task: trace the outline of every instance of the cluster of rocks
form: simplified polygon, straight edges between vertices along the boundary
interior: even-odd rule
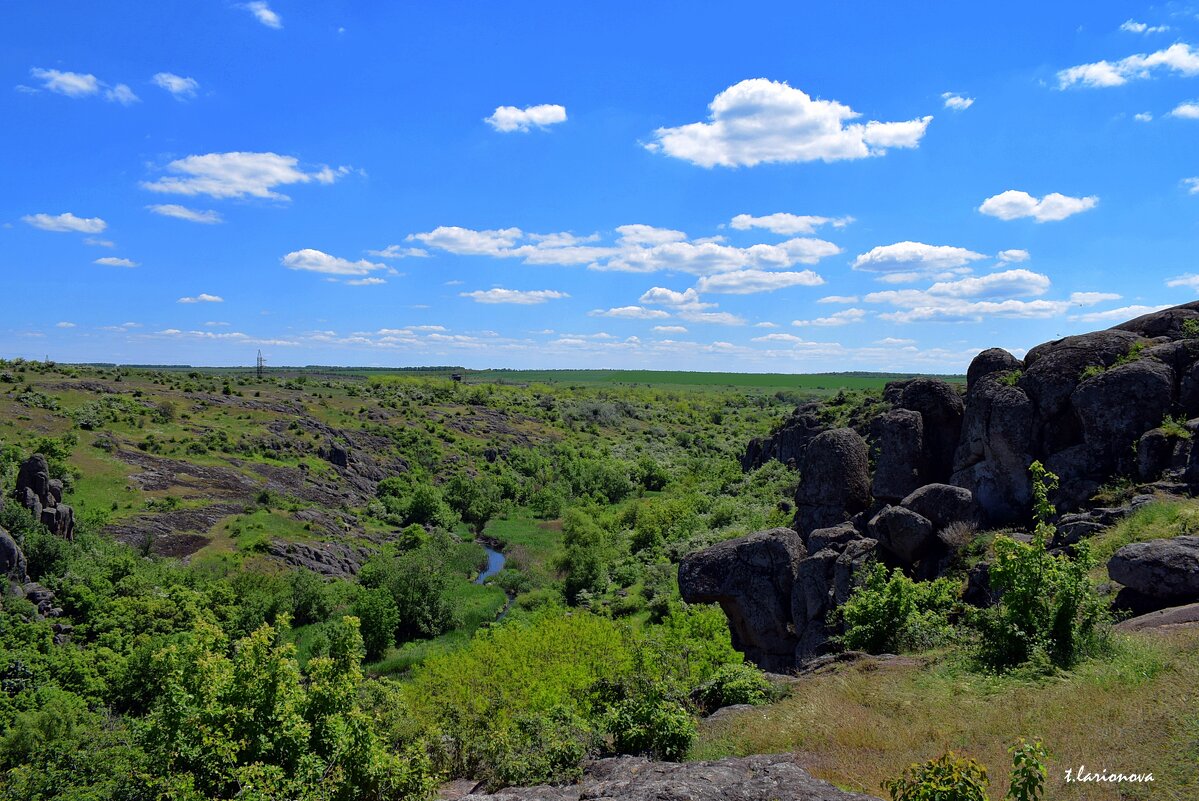
[[[680,587],[687,600],[720,602],[741,648],[767,670],[786,669],[820,652],[832,634],[825,622],[828,612],[847,597],[855,570],[872,556],[924,579],[941,574],[975,527],[1019,525],[1029,522],[1032,492],[1028,466],[1037,459],[1061,478],[1053,500],[1061,512],[1076,512],[1108,481],[1123,476],[1166,489],[1194,491],[1199,485],[1199,451],[1189,433],[1199,432],[1199,310],[1198,302],[1146,315],[1111,329],[1062,339],[1035,347],[1022,360],[999,348],[982,352],[970,363],[965,388],[929,377],[888,383],[882,412],[852,428],[828,428],[816,404],[801,406],[773,436],[750,442],[742,462],[747,469],[773,457],[795,466],[800,474],[793,530],[775,530],[728,542],[688,557],[680,567]],[[1064,519],[1057,547],[1067,547],[1133,508],[1093,509]],[[986,575],[977,581],[985,598]]]
[[[1188,604],[1199,601],[1199,536],[1186,535],[1167,539],[1159,539],[1129,544],[1119,549],[1107,564],[1110,579],[1124,586],[1114,601],[1117,607],[1139,614]]]
[[[27,574],[27,560],[22,549],[8,531],[0,526],[0,591],[4,594],[28,600],[35,607],[37,616],[44,618],[57,618],[62,616],[63,610],[55,605],[55,596],[53,592],[39,583],[31,581]],[[54,639],[56,643],[64,643],[69,636],[72,628],[68,623],[56,622],[54,626]],[[4,502],[0,498],[0,506]]]
[[[52,532],[61,537],[68,539],[73,539],[75,521],[73,509],[62,501],[63,495],[63,484],[61,480],[51,478],[47,459],[41,454],[35,454],[20,465],[16,485],[16,499]]]
[[[674,763],[656,762],[636,757],[623,757],[599,760],[588,765],[580,783],[566,786],[542,786],[504,789],[493,793],[474,792],[456,797],[462,801],[768,801],[772,799],[786,799],[790,801],[878,801],[875,797],[844,791],[827,782],[814,778],[796,763],[794,755],[782,754],[729,758],[706,762]],[[453,798],[454,794],[443,794],[441,798]]]

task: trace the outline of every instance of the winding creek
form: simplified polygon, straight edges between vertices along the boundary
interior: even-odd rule
[[[481,571],[475,581],[476,584],[482,584],[490,577],[498,573],[504,567],[506,560],[505,556],[499,551],[484,542],[480,542],[487,555],[487,565],[485,569]]]

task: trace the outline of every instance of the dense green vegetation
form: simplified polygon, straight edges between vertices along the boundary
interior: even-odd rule
[[[768,700],[770,687],[732,648],[719,610],[681,604],[674,575],[681,556],[714,541],[789,522],[796,476],[777,463],[744,475],[736,460],[745,443],[790,410],[793,396],[709,385],[701,392],[650,387],[453,382],[441,375],[326,373],[253,376],[219,371],[71,367],[20,362],[0,364],[0,488],[9,493],[20,461],[43,452],[80,518],[74,542],[56,539],[10,501],[0,519],[28,554],[30,578],[52,590],[63,616],[42,618],[24,598],[7,598],[1,616],[0,797],[33,799],[50,791],[77,798],[417,798],[441,778],[468,774],[498,784],[568,779],[587,756],[626,752],[682,759],[696,735],[696,714],[727,702]],[[366,555],[355,575],[319,575],[280,556],[289,545],[356,548]],[[483,585],[473,580],[485,561],[482,542],[504,551],[508,564]]]
[[[589,756],[633,752],[666,759],[817,746],[820,713],[839,721],[841,736],[874,727],[866,747],[846,754],[884,753],[867,792],[911,762],[937,756],[897,735],[886,749],[875,740],[905,721],[914,697],[961,701],[964,711],[1053,678],[1073,687],[1103,686],[1112,707],[1154,681],[1187,679],[1174,651],[1150,651],[1108,636],[1087,544],[1071,560],[1046,553],[1048,511],[1041,509],[1032,547],[991,531],[978,534],[947,578],[925,583],[875,564],[839,613],[847,648],[926,655],[909,687],[877,674],[868,689],[849,680],[790,699],[732,649],[720,610],[681,603],[676,566],[686,554],[724,539],[791,522],[797,475],[777,462],[743,473],[737,461],[748,439],[773,430],[798,401],[827,393],[823,415],[833,424],[859,423],[880,405],[880,378],[613,374],[606,371],[534,374],[453,372],[319,370],[270,373],[262,379],[237,371],[64,366],[0,362],[0,490],[9,495],[21,460],[41,451],[79,516],[75,541],[57,539],[10,501],[0,512],[0,524],[23,545],[31,578],[53,591],[62,616],[41,617],[27,598],[7,596],[0,608],[0,798],[423,799],[441,779],[465,775],[498,786],[570,779]],[[1089,552],[1104,559],[1121,543],[1193,529],[1194,507],[1151,505],[1092,541]],[[763,704],[781,725],[715,736],[699,716],[738,703]],[[1003,601],[981,613],[959,601],[966,568],[985,557]],[[929,747],[972,745],[961,718],[945,720],[925,738]],[[1078,734],[1011,721],[1007,732],[1039,731],[1056,749]],[[479,583],[486,546],[504,553],[505,568]]]

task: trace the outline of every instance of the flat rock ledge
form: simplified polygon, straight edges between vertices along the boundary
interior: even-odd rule
[[[461,801],[879,801],[875,797],[842,791],[827,782],[813,778],[797,764],[792,754],[778,754],[723,759],[709,762],[673,763],[656,762],[637,757],[623,757],[600,760],[588,765],[581,783],[564,787],[544,786],[504,789],[492,794],[469,794],[461,797]]]

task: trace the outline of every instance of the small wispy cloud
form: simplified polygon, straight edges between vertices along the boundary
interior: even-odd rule
[[[241,7],[249,12],[262,24],[267,27],[274,29],[279,29],[283,28],[281,16],[271,9],[268,3],[263,0],[253,0],[255,1],[245,3]]]
[[[195,296],[183,297],[179,298],[177,302],[183,304],[210,303],[220,303],[225,301],[221,296],[205,293],[201,293]]]

